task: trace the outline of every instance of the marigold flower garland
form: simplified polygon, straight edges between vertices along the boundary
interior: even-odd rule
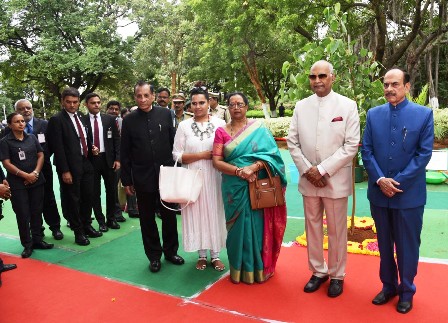
[[[347,251],[350,253],[379,256],[379,252],[377,239],[366,239],[361,243],[350,241],[347,242]],[[376,229],[374,221],[371,217],[354,217],[355,223],[355,229],[371,230],[376,234]],[[324,225],[324,237],[323,246],[326,251],[328,249],[328,245],[327,226],[326,217],[325,216],[323,221]],[[296,243],[302,246],[307,246],[306,231],[301,236],[296,237]],[[351,217],[347,217],[347,225],[349,229],[351,226]]]

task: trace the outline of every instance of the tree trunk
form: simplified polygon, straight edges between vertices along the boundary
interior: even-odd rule
[[[434,93],[435,97],[438,97],[439,76],[439,71],[440,53],[440,47],[439,44],[436,48],[435,66],[434,77]]]
[[[260,79],[259,80],[258,72],[254,57],[253,58],[253,53],[249,53],[249,58],[247,55],[243,55],[242,58],[250,79],[256,90],[258,96],[260,100],[263,104],[266,103],[266,100],[262,90]]]
[[[176,71],[171,71],[171,95],[175,95],[173,94],[177,93],[176,88],[176,83],[177,75]]]

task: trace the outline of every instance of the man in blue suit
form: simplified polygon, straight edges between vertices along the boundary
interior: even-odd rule
[[[368,198],[370,202],[371,212],[376,224],[380,257],[380,278],[383,285],[382,290],[371,302],[376,305],[382,305],[398,294],[400,298],[396,308],[399,313],[405,314],[412,309],[415,291],[414,278],[416,276],[419,257],[420,236],[422,228],[424,207],[426,200],[425,168],[431,157],[434,134],[433,114],[431,109],[408,101],[406,96],[410,88],[410,75],[406,72],[395,67],[384,75],[384,93],[388,103],[371,109],[367,112],[367,121],[362,144],[362,158],[369,177],[368,188]],[[394,257],[394,243],[396,248],[397,262]]]

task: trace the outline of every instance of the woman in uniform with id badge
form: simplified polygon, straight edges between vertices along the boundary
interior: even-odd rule
[[[34,249],[51,249],[54,244],[49,244],[43,241],[42,226],[42,213],[44,193],[44,186],[45,180],[43,176],[40,172],[42,168],[44,160],[43,151],[36,137],[32,135],[28,135],[24,131],[26,124],[22,115],[16,112],[14,112],[7,116],[7,123],[12,131],[0,141],[0,156],[4,167],[7,171],[7,180],[11,189],[11,201],[12,207],[16,215],[20,239],[24,249],[21,255],[23,259],[30,257]]]

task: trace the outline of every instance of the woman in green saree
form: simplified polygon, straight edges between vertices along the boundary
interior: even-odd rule
[[[213,164],[222,174],[222,190],[228,234],[226,244],[230,267],[230,278],[232,282],[237,283],[241,281],[248,284],[264,282],[274,274],[276,263],[279,255],[284,232],[286,225],[286,205],[258,210],[251,210],[248,183],[255,180],[257,171],[260,170],[260,178],[266,177],[266,172],[262,168],[262,161],[268,165],[272,173],[280,176],[283,186],[286,187],[285,168],[279,150],[271,133],[261,121],[249,120],[245,116],[248,108],[248,98],[242,93],[236,92],[229,94],[227,101],[231,117],[231,122],[216,130],[213,152]]]

